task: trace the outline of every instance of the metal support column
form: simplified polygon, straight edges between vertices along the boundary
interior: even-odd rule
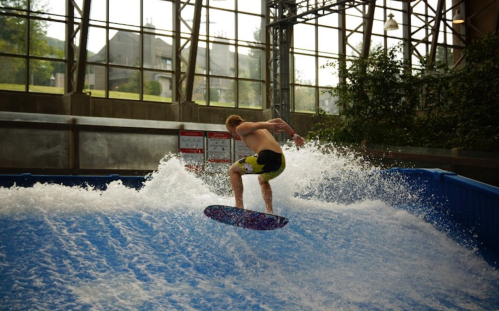
[[[173,28],[175,34],[173,42],[173,49],[174,53],[173,62],[174,69],[173,90],[173,95],[172,102],[178,106],[178,115],[174,112],[174,117],[180,121],[190,117],[183,115],[184,106],[192,104],[192,98],[194,83],[194,76],[195,70],[201,18],[202,0],[195,0],[193,24],[191,28],[182,15],[183,9],[188,5],[190,1],[184,2],[180,0],[175,0],[172,12]],[[191,36],[182,45],[181,34],[181,22],[191,31]],[[183,56],[182,53],[189,44],[189,57],[187,61]],[[186,73],[182,75],[182,62],[185,65]],[[185,94],[183,87],[185,81]]]
[[[412,53],[411,49],[412,49],[411,29],[410,24],[411,26],[411,6],[410,2],[404,2],[402,3],[403,13],[403,37],[405,41],[403,47],[403,51],[404,59],[408,61],[409,63],[409,68],[412,67]]]
[[[191,102],[193,93],[194,81],[198,47],[201,18],[202,0],[196,0],[194,10],[193,24],[191,38],[191,42],[189,54],[189,60],[187,66],[186,96],[185,100]]]
[[[182,49],[181,44],[181,16],[182,8],[181,0],[175,0],[173,4],[172,16],[174,37],[173,42],[173,56],[174,78],[172,82],[173,87],[172,102],[174,103],[178,103],[179,107],[179,115],[178,119],[181,120],[181,109],[182,93],[181,86],[182,88],[181,77],[181,53]]]
[[[281,118],[286,122],[290,122],[290,85],[289,69],[290,58],[289,60],[293,25],[292,21],[287,21],[276,24],[272,28],[272,56],[273,60],[272,65],[273,93],[272,118]],[[282,20],[294,14],[295,14],[296,5],[294,1],[277,1],[269,4],[276,10],[275,16],[277,20]]]
[[[431,67],[435,62],[436,53],[438,41],[439,32],[440,26],[442,19],[444,5],[445,1],[443,0],[439,0],[437,6],[435,20],[434,24],[432,28],[432,40],[430,54],[430,59],[429,57],[427,66]]]
[[[66,72],[67,77],[66,82],[66,93],[73,93],[82,94],[84,88],[87,54],[87,47],[89,23],[91,0],[83,0],[82,8],[81,10],[73,0],[69,0],[67,4],[67,12],[68,18],[66,43],[67,45],[67,58],[68,62]],[[74,16],[74,10],[77,10],[81,18],[80,24],[75,29]],[[78,46],[74,44],[75,37],[79,32],[79,42]],[[76,63],[74,60],[75,53],[77,56]]]
[[[363,42],[362,53],[361,57],[366,59],[369,55],[371,40],[374,16],[376,4],[376,1],[371,1],[368,5],[368,11],[365,19],[363,38]]]

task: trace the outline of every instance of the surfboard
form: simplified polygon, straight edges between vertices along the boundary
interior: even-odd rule
[[[250,210],[237,208],[236,207],[220,205],[209,205],[204,211],[205,215],[210,218],[219,222],[230,225],[255,230],[274,230],[283,227],[288,223],[288,219],[284,217]]]

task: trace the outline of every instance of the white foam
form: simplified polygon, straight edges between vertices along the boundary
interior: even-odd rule
[[[289,148],[285,150],[287,167],[283,174],[271,182],[274,194],[275,212],[289,218],[290,222],[285,228],[271,232],[258,232],[231,227],[213,221],[202,215],[204,207],[211,204],[233,204],[233,198],[213,185],[228,184],[228,173],[199,175],[188,171],[176,157],[168,157],[141,190],[129,189],[118,181],[111,183],[106,191],[38,184],[31,188],[0,188],[0,222],[0,277],[11,286],[0,290],[0,294],[8,309],[21,309],[28,304],[39,309],[146,310],[252,309],[275,310],[468,309],[484,310],[498,307],[499,274],[470,249],[415,215],[394,206],[393,202],[419,203],[418,193],[409,193],[403,180],[390,181],[378,174],[376,168],[362,162],[351,153],[343,153],[333,148],[326,154],[310,145],[299,150]],[[244,176],[246,208],[264,210],[259,184],[255,176]],[[346,201],[329,199],[336,195],[350,198]],[[385,194],[378,198],[379,189]]]

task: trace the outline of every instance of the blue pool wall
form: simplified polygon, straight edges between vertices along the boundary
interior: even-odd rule
[[[418,189],[427,200],[428,204],[435,208],[441,209],[456,222],[476,235],[485,248],[495,254],[499,256],[499,188],[478,182],[458,175],[454,173],[437,169],[416,169],[394,168],[384,171],[387,176],[394,175],[401,177],[416,189]],[[0,175],[0,187],[9,188],[13,186],[22,187],[30,187],[37,183],[44,183],[59,184],[67,186],[78,186],[91,187],[101,190],[105,190],[110,182],[119,180],[126,186],[131,188],[140,189],[148,177],[138,176],[121,176],[117,175],[99,176],[85,176],[81,175],[65,176],[20,174],[21,175]]]
[[[415,189],[423,189],[423,195],[434,208],[440,208],[456,222],[464,228],[468,229],[473,235],[477,236],[479,242],[483,243],[483,247],[495,254],[499,256],[499,188],[457,175],[455,173],[438,169],[416,169],[395,168],[385,171],[389,174],[400,174],[404,176]]]

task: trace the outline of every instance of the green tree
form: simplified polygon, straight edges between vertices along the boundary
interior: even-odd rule
[[[150,80],[145,86],[144,94],[153,95],[159,96],[162,92],[162,88],[161,84],[158,81],[154,80]]]
[[[32,19],[28,22],[27,18],[15,16],[0,16],[0,50],[5,53],[17,55],[24,55],[29,54],[33,56],[45,56],[50,54],[50,48],[47,42],[46,36],[47,32],[47,23],[44,21]],[[25,83],[26,71],[26,65],[24,60],[13,57],[0,57],[0,68],[2,68],[2,74],[0,78],[0,82],[5,83]],[[38,82],[43,85],[47,83],[53,70],[52,65],[37,61],[33,61],[30,65],[31,70],[30,75],[31,82]],[[27,0],[2,0],[2,6],[10,8],[27,9]],[[47,4],[41,1],[31,2],[31,10],[36,11],[46,11]],[[27,42],[26,37],[28,26],[30,35],[29,41],[30,51],[27,50]],[[46,81],[40,79],[47,79]]]
[[[461,69],[451,69],[442,62],[437,62],[435,66],[422,66],[421,70],[410,71],[405,69],[405,63],[396,60],[390,48],[386,53],[378,49],[367,59],[352,59],[350,68],[339,68],[338,72],[346,80],[333,89],[333,95],[339,95],[343,120],[338,120],[320,111],[314,117],[318,119],[317,126],[308,134],[308,138],[340,142],[350,142],[357,143],[365,139],[373,143],[441,148],[459,148],[470,150],[499,152],[499,92],[499,34],[492,33],[480,40],[476,40],[463,51],[467,65]],[[416,116],[416,108],[423,108],[419,112],[420,116]],[[428,64],[424,58],[421,64]]]
[[[365,140],[375,143],[407,144],[410,140],[409,132],[419,100],[420,82],[407,68],[407,64],[397,58],[397,52],[401,49],[400,45],[385,50],[380,47],[376,47],[367,58],[354,58],[349,61],[350,67],[343,66],[344,62],[337,64],[330,64],[336,67],[340,76],[345,79],[331,91],[331,95],[340,97],[337,103],[341,108],[344,122],[335,132],[335,139],[348,142],[358,142]]]
[[[456,130],[456,135],[453,141],[454,147],[457,147],[470,150],[499,151],[499,91],[499,37],[499,33],[492,33],[480,40],[476,40],[465,49],[466,64],[464,68],[455,70],[450,84],[451,96],[451,104],[446,106],[445,113],[455,126]]]
[[[218,102],[220,99],[219,90],[216,88],[210,88],[209,91],[210,97],[210,101],[213,102]],[[205,93],[204,99],[207,100],[207,97]],[[229,97],[230,97],[230,93],[226,96]]]
[[[122,84],[118,86],[118,91],[122,92],[133,93],[139,93],[140,87],[140,71],[136,70],[131,71],[127,69],[127,72],[131,72],[128,79],[127,83]]]

